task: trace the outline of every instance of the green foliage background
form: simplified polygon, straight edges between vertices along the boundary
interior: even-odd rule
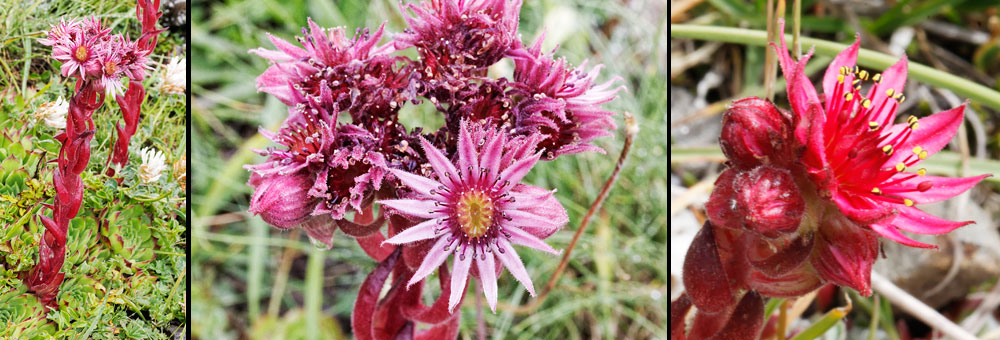
[[[144,82],[148,93],[142,107],[142,121],[131,142],[129,163],[118,173],[122,184],[102,174],[115,137],[114,124],[122,119],[115,99],[109,97],[94,115],[97,131],[93,141],[91,162],[83,175],[84,199],[79,215],[70,224],[64,272],[67,276],[60,289],[58,310],[42,307],[19,278],[19,274],[32,268],[38,256],[38,244],[44,228],[35,216],[52,213],[41,204],[53,202],[52,174],[60,145],[53,137],[60,132],[36,119],[35,112],[44,103],[72,96],[74,81],[59,75],[59,62],[51,59],[51,49],[36,42],[52,24],[65,19],[96,15],[116,32],[127,31],[133,38],[139,35],[134,2],[61,0],[57,1],[0,1],[0,174],[0,339],[42,339],[46,338],[115,339],[125,338],[166,339],[183,337],[186,327],[186,256],[184,168],[170,169],[174,162],[184,163],[186,145],[185,125],[186,97],[161,94],[158,88],[164,66],[172,55],[184,55],[187,47],[179,33],[164,32],[152,58],[150,77]],[[155,183],[144,184],[138,179],[139,150],[152,146],[165,154],[169,167]]]
[[[280,101],[256,91],[253,80],[267,68],[267,61],[247,54],[247,49],[270,46],[265,31],[288,40],[299,33],[309,16],[322,27],[346,26],[349,33],[360,27],[374,28],[386,20],[388,32],[400,32],[405,26],[394,1],[285,1],[254,1],[196,2],[192,4],[192,119],[192,169],[195,174],[212,174],[193,177],[192,264],[194,337],[200,339],[253,338],[257,339],[348,338],[351,312],[359,285],[376,263],[365,255],[353,240],[339,232],[330,251],[317,251],[300,232],[282,233],[246,212],[251,191],[243,165],[262,161],[251,149],[271,146],[255,131],[259,125],[274,131],[287,113]],[[527,0],[521,12],[520,30],[523,42],[531,43],[544,29],[548,31],[547,50],[561,44],[557,53],[575,66],[589,58],[588,65],[605,64],[599,82],[621,75],[628,90],[607,107],[636,114],[641,131],[616,187],[584,234],[555,290],[537,312],[519,316],[500,308],[495,315],[485,306],[483,312],[489,338],[550,339],[666,339],[667,281],[667,169],[666,153],[667,42],[666,1]],[[624,137],[620,130],[598,142],[609,154],[592,153],[561,157],[557,161],[539,163],[525,179],[530,184],[558,190],[556,196],[569,212],[571,224],[547,240],[556,248],[565,248],[589,205],[612,170]],[[556,268],[560,258],[524,250],[521,254],[539,290]],[[410,126],[433,126],[444,121],[429,105],[410,106],[400,116]],[[521,305],[531,298],[507,273],[500,277],[500,303]],[[476,309],[471,294],[462,311],[461,339],[475,337]],[[510,65],[493,70],[510,73]]]

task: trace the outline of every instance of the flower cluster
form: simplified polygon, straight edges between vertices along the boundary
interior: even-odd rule
[[[539,159],[551,160],[563,154],[602,150],[591,144],[595,138],[611,134],[615,113],[602,108],[621,88],[610,82],[595,85],[600,66],[587,71],[541,52],[541,40],[526,49],[518,39],[517,26],[521,2],[509,0],[434,0],[399,6],[409,27],[383,44],[384,25],[373,32],[363,28],[350,38],[343,28],[324,29],[310,20],[296,44],[268,35],[276,50],[260,48],[249,51],[271,61],[270,67],[257,78],[257,89],[273,95],[288,106],[288,116],[278,131],[260,131],[278,146],[256,151],[267,158],[263,163],[246,166],[252,172],[248,184],[255,188],[248,209],[279,229],[301,227],[319,244],[330,246],[336,228],[352,236],[369,255],[380,262],[361,289],[352,319],[358,339],[381,339],[414,332],[416,322],[434,325],[417,336],[427,338],[453,338],[457,336],[458,314],[452,312],[462,300],[470,276],[480,278],[489,307],[496,309],[497,279],[505,267],[534,295],[532,280],[512,245],[520,245],[555,254],[559,253],[543,241],[569,221],[553,192],[519,182]],[[438,130],[407,129],[398,119],[402,106],[430,101],[446,121]],[[443,294],[432,306],[421,304],[424,279],[437,270]],[[512,79],[487,77],[487,69],[506,57],[516,65]],[[388,295],[378,298],[390,271],[396,278]],[[418,58],[410,59],[401,51],[415,48]],[[444,262],[453,257],[451,269]]]
[[[673,303],[671,326],[672,339],[700,338],[756,339],[763,326],[763,297],[797,297],[828,283],[850,288],[866,296],[871,295],[870,272],[879,251],[879,235],[908,246],[929,248],[934,246],[914,241],[900,231],[922,234],[943,234],[973,222],[956,222],[938,218],[920,210],[916,205],[944,200],[964,192],[989,175],[964,178],[931,177],[919,163],[943,148],[959,129],[965,105],[922,118],[911,117],[895,124],[906,78],[907,61],[905,57],[884,72],[873,74],[856,66],[860,38],[835,58],[823,76],[823,97],[819,96],[803,70],[811,52],[797,61],[790,57],[782,34],[781,47],[775,46],[787,85],[791,112],[782,110],[766,100],[755,98],[738,99],[724,115],[720,143],[729,167],[718,178],[706,208],[708,219],[688,252],[683,269],[686,294]],[[692,305],[698,308],[690,333],[685,335],[684,318]]]
[[[126,126],[118,125],[118,139],[109,160],[122,167],[128,159],[128,144],[138,125],[141,104],[146,94],[141,82],[146,74],[148,58],[156,44],[157,36],[161,31],[154,28],[159,15],[159,0],[138,0],[136,15],[142,25],[142,33],[136,41],[120,34],[112,35],[97,17],[83,20],[62,21],[51,28],[40,42],[45,45],[52,46],[54,59],[62,62],[61,72],[64,77],[76,78],[76,92],[70,100],[65,117],[64,132],[55,137],[62,143],[53,180],[57,194],[52,205],[53,217],[38,216],[46,230],[40,246],[38,263],[25,278],[28,286],[46,305],[55,306],[55,299],[64,276],[60,271],[64,261],[66,238],[69,222],[78,214],[82,201],[83,190],[81,175],[89,163],[91,152],[90,143],[95,133],[95,125],[91,115],[103,104],[106,95],[114,95],[123,113]],[[128,89],[122,94],[124,86],[120,80],[124,77],[129,78]],[[55,113],[45,112],[46,122],[50,125],[48,117],[56,117]],[[113,175],[113,169],[109,169],[109,175]],[[43,111],[52,107],[43,106]]]

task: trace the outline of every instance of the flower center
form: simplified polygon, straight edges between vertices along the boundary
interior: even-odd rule
[[[85,46],[80,46],[74,51],[74,56],[77,61],[84,61],[87,59],[89,52]]]
[[[467,237],[472,238],[477,238],[482,236],[487,233],[493,222],[494,206],[492,199],[484,193],[478,190],[471,190],[462,194],[458,201],[456,209],[457,217],[460,227]]]
[[[104,67],[104,71],[106,75],[111,75],[115,73],[117,68],[115,63],[110,61],[105,63]]]

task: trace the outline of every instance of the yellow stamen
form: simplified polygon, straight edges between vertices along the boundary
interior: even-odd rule
[[[851,101],[853,98],[853,94],[849,92],[847,94],[846,92],[844,96],[845,100],[846,101]]]
[[[881,190],[879,188],[875,187],[871,190],[872,193],[877,194],[881,194]]]
[[[867,80],[869,75],[869,73],[865,70],[861,70],[859,74],[859,77],[863,80]]]
[[[918,168],[917,174],[920,176],[922,176],[926,174],[926,169],[924,168],[920,168],[919,170]]]
[[[901,162],[899,163],[897,163],[895,167],[898,172],[903,172],[906,168],[905,164]]]
[[[907,120],[907,122],[911,124],[919,120],[918,119],[918,118],[914,116],[910,115]]]
[[[838,84],[843,84],[844,82],[844,75],[842,74],[838,74],[837,78],[838,80]]]
[[[927,151],[926,150],[921,152],[918,155],[919,159],[923,160],[924,158],[925,160],[928,155]]]
[[[911,207],[915,204],[914,203],[912,200],[908,199],[904,199],[904,204]]]
[[[876,73],[872,78],[872,80],[876,83],[880,83],[882,79],[882,77],[880,73]]]
[[[874,121],[870,121],[869,124],[870,129],[873,131],[877,129],[878,129],[879,125],[878,123]]]
[[[913,153],[919,155],[923,150],[921,146],[917,146],[912,149],[912,151]]]
[[[80,46],[74,51],[74,56],[77,61],[83,61],[87,59],[89,53],[88,52],[87,48],[84,46]]]
[[[893,152],[893,147],[890,145],[886,145],[882,147],[882,151],[887,155],[891,155]]]
[[[866,98],[861,103],[864,108],[870,108],[871,104],[871,100],[870,100]]]
[[[886,90],[886,94],[888,97],[892,97],[895,92],[894,89],[890,88],[891,89]]]

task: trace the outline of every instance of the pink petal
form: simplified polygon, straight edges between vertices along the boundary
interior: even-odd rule
[[[773,43],[770,45],[775,48],[779,58],[783,74],[787,81],[787,93],[790,104],[795,114],[799,115],[800,119],[805,119],[804,115],[807,113],[807,105],[820,102],[816,91],[811,82],[804,72],[804,68],[806,63],[812,54],[812,50],[801,58],[798,62],[794,61],[789,54],[785,40],[783,19],[779,19],[779,33],[781,44],[780,49]]]
[[[422,280],[440,266],[447,258],[452,253],[443,249],[450,243],[446,237],[442,237],[431,247],[420,266],[413,275],[407,284],[407,288]]]
[[[432,238],[437,236],[436,230],[438,226],[438,219],[430,219],[413,226],[395,235],[389,239],[384,241],[383,243],[397,244],[398,245]]]
[[[541,156],[541,151],[528,157],[516,161],[501,172],[498,182],[504,186],[511,184],[517,184],[531,169]]]
[[[457,178],[458,173],[456,168],[450,160],[428,141],[422,137],[420,137],[421,143],[428,161],[434,170],[438,177],[438,181],[445,184],[452,185]],[[451,180],[446,182],[445,178],[451,176]]]
[[[907,246],[921,248],[926,248],[937,249],[939,246],[927,244],[913,240],[903,234],[894,226],[890,224],[875,223],[868,226],[882,236]]]
[[[299,59],[303,58],[308,57],[308,53],[306,50],[292,44],[284,40],[267,33],[267,37],[272,43],[272,44],[290,57],[289,59]]]
[[[896,193],[896,195],[913,200],[914,202],[922,204],[938,202],[954,197],[966,191],[974,186],[983,179],[992,176],[988,174],[979,176],[960,178],[929,176],[919,176],[886,188],[890,189],[911,190],[916,187],[925,182],[931,183],[931,187],[925,191],[915,191]]]
[[[494,253],[501,262],[510,272],[514,278],[524,286],[531,296],[535,296],[535,292],[532,281],[526,270],[522,261],[516,251],[508,241],[500,239],[496,244],[491,244]]]
[[[464,295],[466,290],[469,271],[472,261],[471,247],[465,247],[460,252],[455,254],[453,264],[454,271],[451,280],[451,289],[448,307],[449,311],[454,311],[454,307],[458,305]]]
[[[559,255],[563,252],[554,249],[549,245],[540,239],[519,228],[510,226],[506,226],[502,229],[510,234],[509,241],[516,244],[547,252],[555,255]]]
[[[496,314],[497,292],[497,280],[495,268],[495,260],[493,254],[485,254],[485,256],[475,256],[478,270],[486,299],[492,311]]]
[[[410,188],[428,197],[440,197],[442,196],[431,194],[432,190],[437,191],[438,188],[442,186],[441,183],[425,177],[417,175],[404,171],[390,168],[388,170],[404,184]]]
[[[833,193],[833,200],[843,214],[861,225],[881,222],[891,218],[894,213],[891,206],[879,203],[865,197],[855,195],[849,192],[837,191]]]
[[[500,133],[489,141],[483,151],[482,159],[480,159],[481,165],[480,163],[481,168],[489,170],[488,171],[485,178],[486,183],[492,183],[493,181],[498,175],[502,151],[503,147],[506,143],[506,134]]]
[[[883,125],[893,121],[896,111],[894,108],[894,103],[889,101],[897,101],[887,95],[886,91],[892,89],[894,93],[902,93],[907,77],[907,73],[908,61],[905,53],[900,60],[895,64],[881,73],[882,80],[877,87],[872,87],[865,98],[871,99],[871,108],[874,110],[881,108],[881,111],[869,113],[870,120]]]
[[[504,222],[504,226],[529,227],[533,228],[541,226],[544,227],[561,226],[566,222],[559,220],[554,220],[544,216],[540,216],[533,213],[517,210],[507,210],[503,212],[512,220]]]
[[[460,129],[460,134],[458,144],[458,149],[459,159],[458,163],[459,167],[459,171],[465,179],[469,179],[471,174],[478,172],[478,157],[476,149],[476,144],[471,137],[467,127],[467,121],[462,121]]]
[[[392,208],[406,215],[423,218],[432,218],[444,216],[444,213],[438,211],[440,208],[435,205],[435,201],[429,200],[403,199],[396,199],[392,200],[387,200],[377,201],[382,205]]]
[[[890,223],[899,229],[914,233],[935,235],[947,233],[966,225],[974,223],[973,221],[957,222],[940,218],[927,213],[915,207],[901,206],[899,215]]]
[[[963,119],[965,104],[963,105],[922,118],[918,120],[918,126],[904,143],[896,147],[896,152],[884,163],[883,167],[893,167],[898,163],[914,155],[912,151],[914,147],[919,146],[926,151],[928,157],[941,150],[955,135]],[[904,129],[909,129],[905,123],[894,125],[889,132],[895,134]]]
[[[834,102],[832,97],[835,89],[838,85],[838,77],[841,67],[846,67],[853,68],[857,63],[857,57],[860,41],[860,34],[856,34],[856,41],[846,49],[840,52],[830,64],[825,72],[822,84],[827,105],[830,105]],[[845,77],[845,82],[849,82],[852,80]]]

